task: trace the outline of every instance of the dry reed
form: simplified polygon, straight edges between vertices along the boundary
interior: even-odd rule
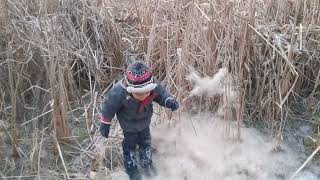
[[[320,7],[318,0],[300,1],[283,0],[205,1],[178,0],[174,1],[132,1],[125,2],[93,0],[69,0],[65,1],[51,0],[1,0],[0,53],[0,118],[10,123],[10,135],[13,151],[12,155],[24,159],[17,148],[22,148],[31,155],[31,170],[40,174],[48,173],[57,178],[66,177],[72,178],[72,170],[84,173],[90,168],[90,159],[94,159],[95,148],[100,97],[112,84],[115,78],[120,79],[129,57],[142,56],[153,69],[155,74],[180,101],[186,97],[193,86],[184,77],[194,70],[203,76],[212,76],[223,66],[232,76],[232,82],[224,89],[238,88],[239,97],[235,111],[235,117],[229,117],[227,112],[225,119],[236,119],[240,124],[243,119],[253,124],[267,127],[273,134],[281,139],[284,128],[290,119],[297,116],[319,112],[318,100],[319,96],[320,60]],[[51,152],[48,146],[52,140],[49,133],[59,140],[54,143],[63,162],[61,171],[52,171],[41,166],[43,153]],[[201,110],[214,110],[224,102],[228,102],[228,97],[215,97],[209,98],[201,97],[184,102],[183,107],[195,106]],[[114,151],[120,147],[117,136],[107,143]],[[108,162],[111,168],[117,167],[111,163],[121,160],[119,153],[109,155],[114,159]],[[161,119],[171,119],[171,115],[164,113],[159,109]],[[20,177],[27,175],[29,169],[24,167]],[[301,109],[299,112],[293,110],[298,104]],[[70,147],[72,151],[68,152],[64,146]],[[118,136],[119,129],[112,131]],[[225,110],[230,111],[232,107],[227,106]],[[96,162],[92,168],[99,168]],[[76,131],[82,133],[72,136]],[[68,153],[68,158],[61,155]],[[60,141],[67,145],[61,146]],[[11,171],[14,176],[18,173]],[[79,131],[74,127],[81,127]]]

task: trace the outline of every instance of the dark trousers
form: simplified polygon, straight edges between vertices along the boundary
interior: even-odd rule
[[[147,168],[152,165],[151,139],[150,129],[149,127],[139,132],[125,132],[124,130],[124,139],[122,143],[124,160],[124,164],[126,171],[126,172],[129,176],[133,174],[138,173],[138,170],[136,156],[136,147],[138,144],[139,148],[139,154],[141,166],[143,168]]]

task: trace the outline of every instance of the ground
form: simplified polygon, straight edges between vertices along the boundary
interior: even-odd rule
[[[238,142],[235,137],[236,133],[236,125],[217,118],[212,113],[208,113],[197,116],[188,116],[180,118],[182,123],[176,124],[174,128],[167,125],[158,125],[152,128],[153,143],[156,148],[154,155],[154,159],[159,175],[152,179],[157,180],[165,179],[172,180],[182,179],[187,180],[205,179],[238,180],[282,180],[289,179],[302,163],[302,159],[285,144],[280,144],[280,148],[275,149],[277,143],[255,129],[242,127],[241,130],[241,138]],[[308,166],[294,179],[299,180],[318,180],[320,176],[310,170]],[[110,179],[120,179],[126,180],[127,178],[123,170],[119,169],[109,175]],[[100,172],[100,176],[105,177],[105,174]]]

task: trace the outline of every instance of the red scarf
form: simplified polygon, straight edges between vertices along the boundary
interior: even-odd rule
[[[139,107],[138,112],[142,112],[143,108],[150,104],[153,100],[154,98],[158,96],[158,94],[153,91],[151,91],[149,96],[147,97],[142,101],[141,102]]]

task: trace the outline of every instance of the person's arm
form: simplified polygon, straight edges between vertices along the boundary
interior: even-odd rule
[[[121,109],[122,105],[122,96],[121,92],[117,87],[113,87],[107,95],[105,100],[102,104],[101,114],[102,114],[100,121],[100,129],[101,135],[107,138],[108,137],[110,128],[111,122],[117,112]]]
[[[173,111],[177,110],[179,107],[179,103],[171,96],[163,85],[158,81],[157,82],[156,80],[157,86],[155,89],[155,93],[157,93],[157,95],[154,99],[155,103],[156,102],[160,105],[164,107],[169,108]]]

